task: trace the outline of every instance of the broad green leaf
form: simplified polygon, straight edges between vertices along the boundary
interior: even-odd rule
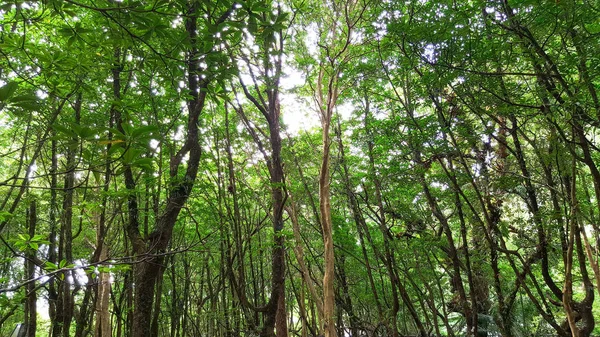
[[[0,87],[0,102],[4,102],[8,100],[14,93],[18,87],[18,83],[13,81],[11,81],[4,85],[4,86]]]

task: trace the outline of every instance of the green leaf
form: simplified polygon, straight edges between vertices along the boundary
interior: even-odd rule
[[[55,264],[49,261],[46,261],[44,265],[45,269],[48,271],[53,271],[59,269],[59,267]]]
[[[29,111],[37,110],[40,108],[40,104],[36,101],[21,101],[17,102],[14,102],[13,104],[18,107],[22,108],[26,110],[31,110]]]
[[[39,234],[36,234],[36,236],[35,234],[31,240],[34,241],[39,241],[44,240],[44,236]]]
[[[253,34],[255,34],[256,33],[258,29],[258,25],[256,19],[252,17],[251,16],[248,20],[248,31]]]
[[[110,148],[107,153],[108,156],[111,156],[118,153],[119,155],[120,156],[124,150],[124,142],[120,140],[114,141],[115,140],[111,141],[112,146]]]
[[[146,171],[151,171],[153,168],[153,159],[151,158],[142,158],[133,162],[132,165],[139,167]]]
[[[146,125],[148,126],[137,127],[131,130],[130,132],[131,138],[135,138],[133,139],[145,137],[150,137],[155,133],[159,131],[158,127],[154,125]]]
[[[76,133],[72,131],[72,130],[68,128],[58,124],[54,124],[53,126],[54,130],[60,133],[62,133],[69,136],[70,137],[75,137],[76,135]]]
[[[202,45],[202,52],[205,53],[205,54],[210,52],[213,48],[214,44],[212,40],[213,39],[205,39]]]
[[[127,164],[134,165],[135,162],[143,152],[142,150],[135,148],[131,147],[127,149],[123,155],[123,162]]]
[[[7,211],[0,211],[0,221],[4,221],[10,219],[12,215],[13,214]]]
[[[9,82],[0,88],[0,102],[3,102],[8,100],[16,90],[18,87],[18,83],[13,81]]]
[[[89,127],[85,126],[82,127],[78,129],[78,136],[82,138],[83,139],[92,139],[96,136],[97,132],[97,130],[95,130]]]

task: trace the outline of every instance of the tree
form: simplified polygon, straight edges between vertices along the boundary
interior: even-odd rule
[[[600,181],[598,141],[599,27],[597,2],[468,1],[198,1],[19,0],[0,4],[0,335],[10,335],[19,323],[32,335],[69,336],[354,336],[511,336],[548,335],[588,337],[598,333]]]

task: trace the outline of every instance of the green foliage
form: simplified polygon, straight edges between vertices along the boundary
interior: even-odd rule
[[[42,235],[37,234],[33,236],[26,234],[17,234],[18,238],[14,239],[14,246],[18,249],[24,252],[31,251],[37,251],[40,247],[40,245],[46,245],[50,243],[46,238]]]
[[[130,334],[128,313],[137,310],[131,291],[140,260],[158,258],[160,289],[156,326],[161,333],[218,336],[258,334],[265,321],[262,311],[253,311],[267,303],[272,281],[274,239],[285,238],[285,293],[290,332],[319,327],[315,304],[322,298],[323,244],[318,191],[322,145],[321,129],[310,128],[296,132],[294,117],[309,109],[317,125],[321,110],[332,109],[330,169],[331,206],[336,260],[336,303],[340,326],[353,334],[376,335],[395,328],[402,335],[436,332],[461,335],[470,327],[463,307],[478,306],[480,331],[514,336],[564,334],[568,304],[600,318],[592,260],[598,261],[598,150],[599,26],[597,2],[535,1],[484,2],[480,1],[243,1],[48,1],[14,1],[0,4],[0,268],[0,290],[11,288],[28,278],[22,256],[34,256],[36,275],[48,274],[35,282],[39,306],[67,284],[80,317],[72,317],[90,332],[97,314],[86,313],[85,293],[97,289],[100,272],[113,279],[109,313],[123,333]],[[0,320],[17,304],[5,327],[24,319],[25,287],[0,294]],[[281,136],[285,183],[271,183],[272,136]],[[284,190],[284,230],[273,231],[273,191]],[[188,176],[191,145],[200,145],[201,155],[197,177]],[[287,212],[292,199],[297,212],[301,240],[296,241]],[[169,248],[145,256],[163,236],[168,235]],[[305,81],[289,91],[284,73]],[[304,278],[296,248],[302,248],[309,276]],[[187,135],[198,125],[198,143],[187,144]],[[567,289],[572,274],[573,299],[554,293]],[[204,103],[197,120],[189,120],[198,102]],[[161,233],[166,220],[175,215],[175,226]],[[316,298],[308,292],[307,279],[316,289]],[[32,218],[30,200],[36,200],[37,211]],[[573,264],[566,262],[572,246]],[[192,19],[196,36],[189,36]],[[139,233],[140,247],[131,237]]]

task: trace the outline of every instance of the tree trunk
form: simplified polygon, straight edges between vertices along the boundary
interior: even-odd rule
[[[278,299],[284,296],[285,286],[285,263],[284,236],[282,235],[283,225],[283,212],[285,204],[283,187],[285,183],[284,179],[283,164],[281,158],[281,142],[279,121],[280,111],[278,98],[276,97],[270,114],[269,123],[271,153],[271,161],[269,169],[271,178],[270,179],[272,188],[273,214],[274,245],[272,251],[272,268],[271,285],[272,289],[271,298],[268,305],[267,314],[265,318],[265,328],[264,332],[266,337],[275,336],[272,332],[272,326],[277,328],[277,337],[287,337],[288,333],[287,328],[285,302]]]
[[[35,337],[37,324],[37,305],[36,282],[29,282],[26,287],[26,294],[27,294],[24,311],[25,315],[24,324],[26,331],[26,337]],[[28,226],[28,233],[30,238],[34,237],[36,232],[37,218],[36,201],[34,200],[30,202],[29,210],[27,210],[28,214],[27,222]],[[35,278],[35,265],[34,260],[36,256],[36,250],[29,248],[26,254],[25,264],[26,276],[26,280],[31,280]]]
[[[109,308],[110,298],[110,291],[111,287],[110,282],[110,274],[105,271],[101,271],[98,277],[98,281],[96,305],[96,316],[95,337],[108,337],[112,336],[112,332]],[[108,256],[107,251],[108,251],[106,246],[102,245],[100,256],[101,261],[105,260]],[[97,242],[104,239],[102,238],[98,238]]]
[[[332,111],[328,111],[323,118],[322,123],[322,137],[323,147],[322,158],[319,179],[319,191],[322,235],[324,246],[324,265],[323,288],[323,317],[322,324],[325,337],[336,337],[337,335],[335,328],[335,294],[334,290],[335,268],[335,263],[333,239],[332,226],[330,196],[330,174],[329,161],[331,141],[329,134]]]
[[[296,207],[293,199],[290,195],[290,200],[289,205],[286,209],[291,219],[295,243],[294,250],[297,262],[298,262],[303,283],[307,286],[313,302],[314,302],[317,309],[317,319],[322,321],[323,313],[323,303],[315,288],[315,285],[311,276],[310,270],[306,264],[304,254],[304,250],[302,246],[302,240]],[[300,290],[303,294],[303,289]]]
[[[58,261],[64,261],[68,264],[73,263],[72,246],[72,231],[74,187],[75,180],[76,156],[77,144],[78,140],[75,136],[67,147],[65,175],[63,189],[63,194],[62,213],[60,219],[61,226],[58,247]],[[69,281],[68,273],[64,273],[64,279],[60,282],[58,291],[57,302],[56,319],[53,323],[53,337],[57,337],[61,336],[70,337],[70,328],[73,315],[73,297],[71,293],[71,285]],[[81,93],[79,93],[73,106],[75,123],[79,125],[81,108]]]

